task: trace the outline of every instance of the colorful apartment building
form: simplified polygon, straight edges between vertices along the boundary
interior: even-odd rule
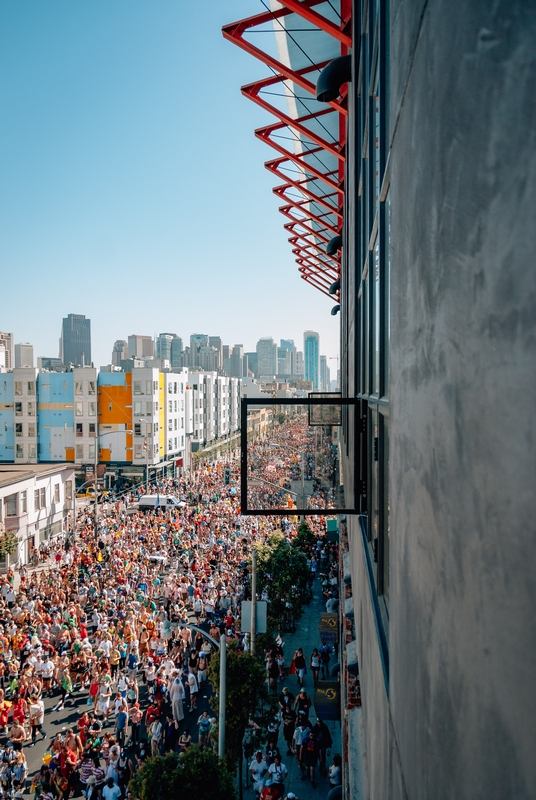
[[[0,374],[0,463],[72,463],[90,472],[96,460],[109,465],[108,473],[120,471],[125,475],[142,476],[148,471],[168,472],[187,465],[189,452],[239,429],[239,379],[223,377],[211,372],[190,373],[185,369],[174,372],[164,372],[152,367],[140,367],[128,372],[102,370],[99,375],[93,367],[79,367],[70,372],[41,372],[32,368],[22,368]]]

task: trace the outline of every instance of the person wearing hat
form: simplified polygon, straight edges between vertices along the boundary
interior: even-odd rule
[[[281,693],[278,699],[279,705],[282,711],[287,707],[292,707],[295,699],[295,696],[289,691],[288,687],[284,686]]]
[[[261,751],[257,750],[253,759],[250,765],[249,770],[253,780],[253,788],[258,798],[263,788],[263,782],[265,774],[268,770],[268,766]]]
[[[94,775],[90,775],[87,779],[86,785],[83,791],[83,793],[87,800],[95,800],[99,795],[99,791],[96,786],[96,778]]]
[[[294,709],[299,717],[300,713],[304,713],[306,717],[308,717],[312,702],[310,698],[306,693],[305,689],[303,687],[295,700],[294,705]]]

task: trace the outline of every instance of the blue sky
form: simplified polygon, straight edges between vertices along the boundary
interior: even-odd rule
[[[2,0],[0,14],[0,330],[14,331],[15,341],[33,342],[36,355],[57,355],[61,318],[68,313],[84,313],[92,319],[93,359],[97,366],[109,362],[113,341],[133,333],[175,332],[187,340],[193,331],[222,336],[224,342],[254,349],[258,337],[293,338],[301,349],[305,328],[320,332],[321,354],[338,355],[339,318],[329,315],[333,302],[300,279],[272,186],[277,182],[262,165],[276,153],[255,139],[253,131],[274,119],[240,95],[240,86],[268,74],[268,68],[221,37],[221,25],[264,10],[258,0]],[[337,361],[328,361],[334,378]],[[264,45],[273,36],[261,33]]]

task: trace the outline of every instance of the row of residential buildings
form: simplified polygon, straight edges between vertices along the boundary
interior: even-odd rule
[[[31,464],[55,462],[72,463],[80,467],[94,464],[96,460],[120,468],[123,474],[141,475],[147,467],[169,468],[186,466],[190,454],[209,443],[228,436],[239,429],[240,380],[210,372],[194,372],[186,370],[163,372],[156,368],[137,368],[130,371],[98,370],[92,367],[79,367],[67,372],[39,371],[35,368],[18,368],[0,374],[0,463]]]

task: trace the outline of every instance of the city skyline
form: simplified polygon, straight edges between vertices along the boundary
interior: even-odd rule
[[[253,129],[271,122],[271,116],[242,97],[239,87],[251,79],[251,61],[221,37],[221,26],[230,19],[254,13],[257,5],[249,0],[234,0],[232,7],[210,0],[203,5],[203,18],[208,20],[204,44],[212,58],[200,57],[198,43],[191,33],[200,21],[195,6],[162,0],[158,13],[141,1],[111,3],[96,0],[90,6],[59,0],[52,5],[30,0],[24,4],[3,4],[0,13],[0,78],[4,111],[0,145],[10,158],[3,161],[0,185],[0,259],[5,297],[17,297],[24,276],[24,323],[16,302],[2,308],[0,329],[14,331],[16,342],[33,342],[36,356],[57,357],[59,321],[71,310],[91,319],[93,364],[108,364],[113,343],[135,330],[152,334],[175,330],[186,339],[190,332],[209,327],[230,344],[241,343],[250,351],[278,319],[283,333],[298,342],[309,326],[319,331],[328,357],[338,354],[339,318],[329,315],[334,302],[301,280],[291,248],[282,230],[278,199],[270,193],[274,178],[263,168],[267,148],[253,136]],[[200,87],[210,101],[199,102]],[[194,67],[196,80],[184,80]],[[196,125],[188,124],[195,112]]]
[[[93,357],[92,362],[97,369],[102,366],[114,364],[113,355],[115,345],[120,342],[130,343],[130,351],[126,356],[142,355],[141,349],[137,354],[132,349],[134,338],[146,340],[150,338],[153,347],[151,352],[143,352],[145,357],[156,356],[156,345],[159,337],[171,335],[162,330],[153,334],[143,333],[129,333],[121,332],[116,338],[111,340],[108,347],[102,345],[102,350],[105,355],[104,359],[97,359]],[[244,353],[256,351],[258,341],[271,338],[277,347],[279,342],[284,343],[292,341],[303,342],[306,330],[298,333],[292,338],[287,333],[287,338],[270,336],[259,336],[255,339],[238,338],[234,341],[226,340],[225,336],[218,336],[231,349],[238,345],[242,346]],[[57,339],[55,348],[45,349],[39,343],[33,342],[26,335],[26,325],[24,332],[19,335],[19,329],[9,331],[13,338],[13,342],[20,342],[33,347],[33,351],[36,362],[38,358],[54,358],[58,348]],[[205,336],[210,339],[215,337],[211,334],[198,334],[193,332],[187,336],[175,334],[182,343],[184,347],[188,346],[192,336]],[[326,356],[332,375],[336,375],[337,368],[333,369],[329,362],[335,360],[338,365],[338,352],[333,356],[328,354],[323,348],[320,354]],[[91,331],[90,342],[91,352],[95,352],[94,339],[96,330],[92,319],[86,317],[86,321],[91,323]],[[70,317],[83,317],[84,315],[68,313],[63,319]],[[170,325],[167,330],[173,330],[174,326]],[[1,322],[6,318],[3,312]],[[284,322],[286,330],[289,323]],[[4,325],[5,331],[10,329]],[[42,335],[39,340],[43,341]],[[322,344],[322,337],[319,338]],[[299,353],[300,348],[296,347]]]

